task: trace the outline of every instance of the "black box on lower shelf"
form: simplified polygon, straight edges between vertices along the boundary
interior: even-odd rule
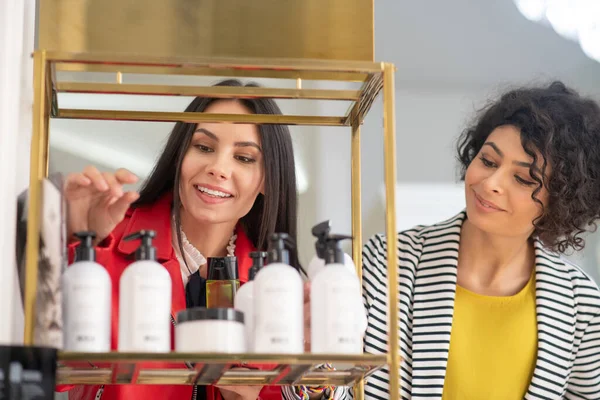
[[[0,400],[53,400],[54,395],[57,355],[57,350],[52,348],[21,346],[0,346]]]

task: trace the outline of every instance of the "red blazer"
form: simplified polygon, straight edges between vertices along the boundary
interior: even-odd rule
[[[180,266],[172,247],[171,224],[171,213],[172,195],[165,195],[154,204],[128,210],[124,219],[96,249],[96,261],[107,269],[112,281],[112,311],[111,348],[115,351],[118,347],[119,280],[124,270],[133,260],[133,254],[139,245],[139,241],[123,241],[125,236],[143,229],[157,231],[153,243],[157,250],[157,259],[169,272],[172,283],[172,314],[174,318],[177,312],[186,308],[186,301]],[[193,387],[188,385],[106,385],[103,390],[101,400],[109,400],[142,399],[146,400],[179,399],[191,399]],[[248,272],[252,262],[248,254],[255,249],[243,230],[238,227],[235,254],[238,259],[239,276],[242,284],[248,280]],[[101,386],[57,386],[57,391],[69,391],[69,400],[94,400]],[[260,394],[262,400],[282,400],[281,389],[277,386],[264,387]],[[222,398],[218,389],[212,386],[207,386],[207,398],[217,400]],[[69,261],[73,260],[76,243],[69,246]],[[172,327],[171,338],[171,348],[174,349],[174,328]]]

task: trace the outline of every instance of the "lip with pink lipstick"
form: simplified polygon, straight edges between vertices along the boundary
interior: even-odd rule
[[[474,191],[473,191],[477,208],[482,211],[487,213],[494,212],[499,212],[506,211],[495,204],[482,198]]]
[[[223,188],[217,186],[205,184],[196,184],[192,186],[194,186],[197,196],[204,202],[208,204],[220,204],[228,201],[234,198],[233,194]]]

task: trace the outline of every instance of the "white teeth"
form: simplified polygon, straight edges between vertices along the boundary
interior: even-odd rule
[[[212,196],[214,197],[225,198],[231,197],[231,195],[230,194],[215,190],[213,190],[199,186],[196,186],[196,189],[202,192]]]
[[[484,201],[480,201],[481,204],[486,208],[491,208],[496,209],[496,208],[491,206],[491,205],[488,204],[483,202]]]

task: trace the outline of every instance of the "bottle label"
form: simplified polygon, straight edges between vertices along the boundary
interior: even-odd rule
[[[98,348],[108,350],[110,345],[110,325],[111,295],[109,287],[104,287],[87,279],[72,279],[67,289],[65,299],[65,330],[66,349],[83,351],[87,348]]]
[[[133,347],[139,349],[144,349],[154,351],[169,351],[170,347],[170,323],[171,287],[170,282],[159,279],[153,279],[150,277],[136,276],[134,287],[135,292],[133,298],[134,300],[132,320],[133,318]]]
[[[360,333],[360,316],[358,313],[362,312],[364,306],[357,301],[349,301],[349,299],[359,299],[359,291],[355,284],[350,283],[334,282],[327,289],[325,297],[326,312],[325,333],[330,346],[340,349],[345,349],[349,352],[358,346],[362,346],[362,341]]]
[[[236,294],[240,287],[239,280],[210,280],[206,282],[206,308],[233,308]]]
[[[303,315],[301,285],[298,289],[298,293],[288,285],[282,285],[280,281],[269,284],[261,286],[257,295],[257,301],[255,311],[255,330],[257,334],[255,338],[255,347],[257,352],[303,352]]]

